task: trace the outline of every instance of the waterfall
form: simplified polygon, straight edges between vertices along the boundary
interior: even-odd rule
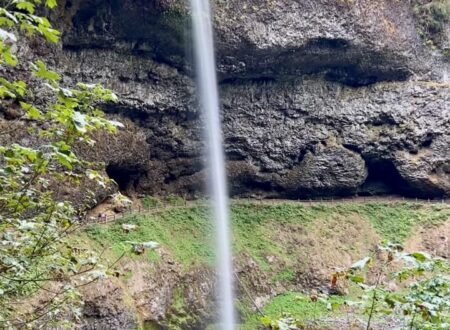
[[[209,0],[191,0],[194,45],[198,92],[201,107],[204,112],[205,121],[205,137],[207,144],[207,148],[209,175],[209,187],[212,199],[216,230],[217,273],[218,277],[218,296],[220,321],[220,330],[233,330],[235,322],[233,300],[233,276],[228,201],[228,197],[222,136],[219,108],[219,102],[214,51],[211,15]]]

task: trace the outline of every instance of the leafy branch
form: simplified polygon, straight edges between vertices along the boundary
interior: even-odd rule
[[[59,198],[58,187],[69,181],[75,184],[84,180],[90,180],[104,187],[109,181],[95,169],[95,164],[82,160],[74,151],[76,144],[96,145],[92,133],[99,130],[115,133],[122,124],[106,119],[98,104],[117,101],[117,95],[97,84],[78,83],[71,87],[61,85],[61,74],[47,67],[46,63],[39,59],[28,65],[17,51],[20,38],[42,38],[51,44],[59,42],[61,33],[53,27],[47,18],[39,14],[57,6],[56,0],[2,0],[0,4],[0,69],[4,75],[0,80],[0,110],[11,109],[19,112],[18,117],[8,124],[23,122],[29,124],[27,130],[31,143],[24,145],[6,140],[12,130],[3,131],[0,146],[0,323],[3,328],[33,326],[37,321],[55,325],[79,319],[81,311],[81,298],[77,289],[107,275],[111,266],[105,267],[98,263],[99,257],[92,251],[80,251],[71,245],[68,235],[76,228],[77,210],[69,201]],[[24,300],[40,292],[54,293],[36,310],[23,311],[17,307]],[[19,69],[34,82],[28,85],[25,81],[15,80]],[[36,102],[36,87],[46,89],[46,97]],[[51,320],[43,320],[47,314]],[[66,315],[63,320],[57,315]],[[52,286],[61,288],[56,291]]]

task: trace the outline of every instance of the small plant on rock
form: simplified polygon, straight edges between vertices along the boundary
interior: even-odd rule
[[[450,23],[450,0],[414,0],[414,13],[420,25],[419,29],[419,33],[426,43],[434,47],[439,46],[445,30],[445,26]]]
[[[300,329],[304,327],[303,323],[286,313],[281,317],[276,319],[272,319],[266,316],[264,316],[261,320],[262,324],[267,328],[273,330],[291,330]]]

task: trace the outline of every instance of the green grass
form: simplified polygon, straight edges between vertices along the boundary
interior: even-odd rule
[[[162,205],[160,200],[156,198],[149,196],[145,196],[145,197],[141,199],[141,203],[143,207],[143,208],[147,210],[156,208],[161,206]]]
[[[120,255],[131,247],[125,242],[130,241],[144,242],[149,241],[156,241],[164,248],[170,251],[174,259],[183,265],[187,268],[197,265],[205,264],[210,265],[214,259],[210,243],[212,228],[207,219],[205,208],[193,207],[192,208],[168,209],[159,214],[151,215],[146,215],[128,216],[119,220],[113,224],[105,226],[97,225],[90,225],[85,230],[88,237],[99,244],[110,247],[115,255]],[[137,230],[125,233],[120,226],[124,223],[133,224],[137,225]],[[149,260],[154,262],[159,260],[159,256],[153,251],[148,251],[147,256]]]
[[[186,204],[186,200],[182,197],[174,195],[169,195],[166,197],[166,201],[169,205],[174,206],[182,206]]]
[[[394,204],[378,203],[370,203],[366,204],[349,204],[336,206],[336,211],[342,214],[358,213],[363,218],[369,220],[378,234],[385,240],[397,243],[403,243],[403,241],[412,235],[412,229],[416,226],[431,226],[440,224],[447,220],[450,216],[450,207],[444,204],[440,205],[426,206],[414,203],[398,203]]]
[[[251,256],[272,281],[288,285],[296,280],[296,274],[302,265],[300,261],[310,258],[308,247],[292,242],[288,244],[280,238],[294,228],[303,230],[303,234],[290,236],[298,239],[311,232],[316,228],[324,228],[323,231],[315,230],[314,235],[327,239],[343,220],[350,226],[355,215],[369,223],[382,239],[401,243],[412,234],[415,226],[431,226],[439,224],[450,218],[450,205],[422,205],[411,203],[402,203],[390,204],[380,203],[360,204],[356,203],[306,206],[294,203],[232,203],[231,216],[234,240],[234,252],[236,256],[244,254]],[[214,240],[212,224],[207,207],[199,206],[176,207],[161,209],[150,215],[128,216],[108,225],[93,224],[86,227],[80,235],[92,241],[94,246],[110,248],[115,257],[132,248],[125,241],[157,241],[187,271],[198,266],[211,266],[214,262],[214,254],[211,247]],[[278,318],[283,313],[289,313],[301,321],[323,318],[331,313],[323,302],[312,303],[302,295],[290,293],[274,298],[264,309],[264,313],[271,318]],[[251,303],[242,300],[239,305],[244,324],[241,329],[248,330],[257,329],[260,324],[260,317],[250,310]],[[181,327],[192,317],[183,311],[182,299],[175,298],[173,305],[174,310],[181,317],[171,320],[173,326]],[[154,263],[160,262],[160,255],[154,251],[148,251],[143,255],[139,256],[131,254],[129,258],[136,258]],[[136,224],[138,229],[127,234],[120,228],[123,223]],[[267,256],[275,256],[276,262],[269,262]],[[337,242],[343,246],[346,242]],[[128,279],[132,274],[125,274]]]
[[[301,224],[305,226],[313,224],[315,220],[327,218],[332,215],[328,207],[319,205],[308,207],[298,204],[290,203],[274,204],[276,205],[255,203],[251,204],[246,203],[233,205],[231,214],[232,218],[233,232],[235,240],[234,249],[236,253],[246,252],[254,258],[262,269],[267,271],[271,268],[267,262],[266,257],[272,255],[282,259],[290,258],[286,254],[286,250],[283,242],[271,239],[275,230],[274,225]]]
[[[271,269],[266,257],[271,255],[287,262],[297,256],[287,254],[285,243],[272,238],[275,231],[282,226],[293,224],[302,226],[306,230],[320,220],[326,221],[338,216],[345,218],[351,215],[358,215],[363,219],[370,222],[374,229],[384,240],[401,243],[412,234],[413,226],[420,225],[428,226],[441,223],[450,217],[450,207],[443,205],[426,206],[412,203],[398,203],[394,204],[382,203],[359,204],[355,203],[329,205],[321,204],[309,207],[294,203],[270,204],[235,204],[232,208],[232,221],[235,240],[234,249],[236,253],[246,252],[254,258],[262,269],[267,271]],[[286,274],[279,274],[281,281]]]
[[[287,282],[291,282],[295,280],[295,270],[290,267],[284,269],[279,272],[274,276],[273,275],[273,280],[278,282],[282,282],[286,283]]]
[[[381,203],[360,204],[316,205],[311,207],[293,203],[266,204],[254,203],[247,203],[239,204],[233,203],[231,212],[235,253],[245,252],[251,255],[258,263],[263,270],[270,270],[270,266],[265,258],[269,255],[273,255],[282,260],[292,258],[287,255],[284,243],[271,238],[276,227],[292,224],[302,225],[307,231],[308,226],[314,226],[316,221],[330,219],[337,216],[345,217],[353,214],[357,214],[371,223],[376,232],[385,240],[396,242],[402,242],[412,234],[412,229],[417,225],[433,225],[441,223],[450,217],[450,207],[443,205],[426,206],[410,203],[385,204]],[[211,265],[214,259],[214,255],[211,248],[213,237],[213,228],[205,207],[197,206],[167,209],[152,215],[127,216],[110,225],[90,225],[85,230],[88,237],[101,245],[110,246],[115,254],[119,255],[130,246],[125,241],[156,241],[170,251],[175,260],[188,267],[195,265]],[[122,223],[136,224],[138,229],[128,234],[124,233],[121,227]],[[281,280],[289,280],[291,275],[288,270],[275,275]],[[147,255],[150,261],[157,261],[159,256],[150,251]]]
[[[341,297],[333,296],[326,302],[320,300],[313,302],[306,296],[304,294],[291,292],[274,298],[266,305],[262,311],[267,317],[273,320],[281,318],[284,314],[288,314],[301,322],[316,321],[332,315],[336,315],[336,311],[328,310],[327,305],[328,303],[332,304],[335,303],[342,304],[345,298]],[[241,312],[244,317],[244,321],[240,328],[242,330],[252,330],[257,329],[261,324],[261,316],[244,309],[240,305]]]

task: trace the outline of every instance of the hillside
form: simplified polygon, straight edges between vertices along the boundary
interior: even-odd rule
[[[348,202],[344,203],[305,205],[294,202],[258,202],[236,201],[232,205],[233,246],[241,328],[251,330],[262,325],[255,306],[271,317],[281,317],[283,312],[289,312],[305,321],[313,321],[314,316],[320,324],[335,329],[341,322],[346,330],[343,314],[326,310],[326,304],[320,303],[318,307],[308,301],[310,292],[333,293],[330,287],[331,274],[338,269],[348,267],[357,260],[375,253],[376,246],[384,240],[402,243],[411,251],[425,251],[449,258],[450,244],[442,239],[449,236],[450,207],[445,204],[432,205],[406,202],[383,203],[379,202],[368,203]],[[127,216],[110,224],[91,224],[79,231],[75,244],[94,247],[98,251],[105,249],[104,256],[111,263],[131,247],[126,241],[157,241],[160,247],[140,255],[128,254],[119,261],[119,277],[100,282],[85,291],[87,299],[85,313],[87,324],[95,324],[99,328],[107,325],[114,328],[132,329],[140,324],[146,329],[203,329],[214,320],[214,253],[212,249],[213,229],[208,219],[208,212],[202,204],[197,203],[187,206],[168,205],[150,209],[150,214]],[[134,224],[138,227],[129,233],[124,232],[121,224]],[[341,301],[347,297],[330,296]],[[294,299],[298,294],[305,299]]]

